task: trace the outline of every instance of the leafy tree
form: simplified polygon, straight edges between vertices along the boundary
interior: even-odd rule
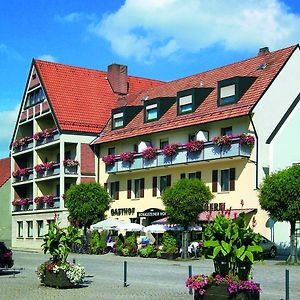
[[[174,224],[178,224],[184,226],[184,232],[182,238],[182,257],[187,258],[188,251],[187,250],[187,237],[186,233],[188,226],[196,222],[197,222],[199,213],[200,213],[204,210],[204,206],[214,197],[207,186],[199,179],[182,179],[177,181],[174,185],[165,191],[162,197],[166,212],[169,217],[169,221]]]
[[[290,255],[288,259],[288,263],[296,263],[298,259],[296,246],[295,233],[296,221],[300,221],[300,165],[296,165],[274,173],[273,173],[265,178],[260,187],[259,198],[262,209],[266,210],[275,221],[285,221],[290,223]]]
[[[95,223],[99,221],[104,219],[105,212],[109,209],[109,205],[111,200],[109,195],[103,187],[96,183],[82,183],[78,185],[73,185],[67,190],[65,200],[65,204],[69,211],[69,215],[70,221],[78,226],[84,226],[84,231],[86,234],[86,228]]]

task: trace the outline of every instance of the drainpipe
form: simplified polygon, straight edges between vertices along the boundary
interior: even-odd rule
[[[248,115],[251,123],[254,130],[254,132],[256,140],[256,162],[254,162],[256,166],[256,188],[257,190],[259,185],[258,182],[258,165],[259,167],[258,162],[258,150],[259,146],[257,145],[259,145],[258,140],[258,135],[253,121],[251,113]]]

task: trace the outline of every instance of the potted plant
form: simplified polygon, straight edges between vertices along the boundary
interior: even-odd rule
[[[220,147],[226,147],[230,148],[232,144],[233,140],[233,135],[224,135],[222,136],[214,137],[212,141],[213,143],[214,144]]]
[[[124,162],[132,163],[134,159],[134,155],[137,153],[134,151],[132,152],[124,152],[120,154],[120,159]]]
[[[49,252],[51,256],[51,259],[45,262],[38,267],[37,274],[42,283],[47,286],[59,288],[67,288],[76,286],[81,283],[82,283],[85,276],[85,269],[79,265],[67,261],[67,258],[73,244],[80,244],[81,242],[79,229],[69,225],[67,228],[61,228],[56,224],[54,223],[49,225],[49,229],[44,238],[44,242],[41,246],[45,254]]]
[[[157,152],[158,149],[151,146],[149,146],[143,150],[142,151],[142,157],[145,159],[150,160],[156,158]]]
[[[178,249],[176,239],[172,235],[167,232],[164,232],[163,235],[163,246],[161,250],[159,251],[157,251],[157,256],[158,258],[169,259],[176,259],[178,256]]]
[[[44,202],[44,196],[38,196],[34,198],[34,201],[37,205],[37,209],[39,209],[43,208]]]
[[[51,195],[46,195],[43,197],[43,201],[46,205],[47,207],[52,208],[54,205],[54,197],[51,193]]]
[[[186,149],[188,153],[200,152],[203,149],[204,145],[204,141],[200,140],[196,140],[194,141],[190,141],[190,142],[186,144]]]
[[[238,136],[239,138],[239,144],[242,145],[246,145],[252,147],[254,146],[255,142],[255,138],[254,136],[250,134],[243,133]]]
[[[65,168],[65,172],[68,173],[77,173],[77,168],[79,164],[80,163],[76,160],[72,159],[65,159],[64,161],[63,159],[63,164]]]
[[[111,155],[107,155],[102,157],[102,161],[106,164],[106,166],[114,165],[116,158],[115,154],[109,154]]]
[[[147,258],[151,258],[156,257],[156,250],[153,245],[146,245],[146,246],[141,248],[138,252],[141,258],[142,257]]]
[[[213,259],[215,272],[212,276],[214,284],[211,285],[207,284],[204,290],[207,297],[199,298],[204,291],[199,289],[195,294],[195,299],[214,299],[208,297],[211,295],[222,294],[226,298],[218,297],[218,299],[228,299],[228,295],[230,284],[233,292],[235,285],[242,286],[245,290],[248,284],[253,286],[252,281],[249,284],[251,267],[256,262],[260,260],[260,255],[262,248],[258,245],[261,239],[260,234],[255,234],[251,228],[246,225],[244,212],[232,219],[227,218],[228,212],[222,211],[215,219],[213,223],[206,225],[203,233],[204,247],[204,253],[206,257]],[[252,295],[247,292],[250,300],[254,300],[259,299],[259,292]],[[225,283],[220,287],[220,282]],[[239,289],[234,291],[239,294]],[[191,283],[195,280],[191,278]],[[260,287],[257,284],[255,286]]]
[[[162,152],[165,156],[169,157],[173,157],[177,152],[180,145],[176,143],[171,143],[173,144],[170,144],[166,146],[164,146],[163,150],[162,148]]]

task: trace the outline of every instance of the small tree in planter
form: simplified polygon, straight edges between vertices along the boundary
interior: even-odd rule
[[[49,225],[49,229],[44,238],[44,242],[41,246],[45,254],[49,252],[52,257],[49,261],[47,261],[39,266],[37,272],[39,279],[40,277],[41,282],[48,286],[55,287],[72,287],[81,283],[85,276],[84,268],[79,265],[67,261],[67,258],[73,244],[79,244],[81,243],[79,230],[72,226],[65,228],[61,228],[56,224],[54,223]]]

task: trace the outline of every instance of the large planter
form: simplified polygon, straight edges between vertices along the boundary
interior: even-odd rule
[[[227,284],[222,283],[219,285],[213,285],[207,288],[206,293],[205,291],[204,295],[200,295],[198,291],[195,291],[194,296],[194,300],[258,300],[260,299],[260,295],[258,291],[241,291],[237,294],[229,294],[228,289],[229,285]]]
[[[164,259],[175,259],[179,256],[177,255],[179,254],[175,253],[161,252],[161,254],[159,258]]]
[[[63,270],[59,270],[59,271],[55,273],[48,270],[46,270],[45,273],[45,275],[42,281],[46,286],[60,288],[70,288],[74,286],[74,284],[70,282],[65,273]]]

